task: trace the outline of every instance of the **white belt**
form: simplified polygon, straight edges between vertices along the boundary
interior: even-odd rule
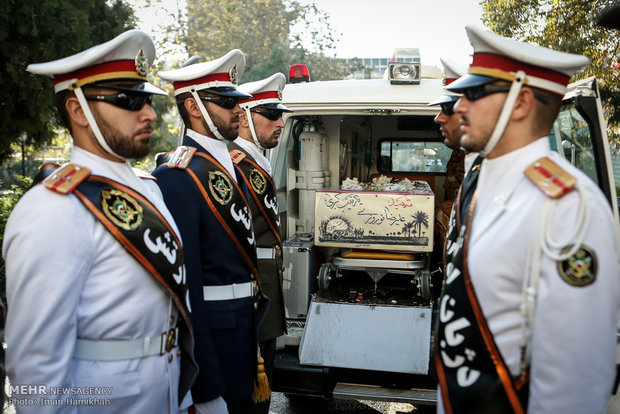
[[[154,355],[163,355],[167,352],[169,352],[178,345],[178,327],[159,335],[131,340],[103,340],[77,339],[73,357],[78,359],[108,361],[141,358]]]
[[[255,295],[255,281],[243,283],[227,285],[211,286],[203,286],[203,295],[204,301],[213,301],[226,300],[250,297]]]
[[[257,247],[256,249],[257,255],[257,259],[261,260],[262,259],[275,259],[279,257],[280,257],[280,247],[268,248]]]

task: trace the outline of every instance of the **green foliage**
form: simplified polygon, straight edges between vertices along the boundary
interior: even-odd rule
[[[276,72],[287,74],[289,65],[296,63],[305,63],[310,67],[312,80],[320,80],[341,78],[349,72],[343,61],[328,57],[327,53],[333,49],[338,35],[329,25],[329,16],[317,8],[315,4],[303,5],[294,0],[239,0],[213,1],[187,0],[187,18],[180,20],[178,32],[183,34],[182,40],[186,45],[188,55],[198,55],[205,61],[220,57],[232,49],[237,48],[245,52],[246,60],[246,68],[241,83],[265,78]]]
[[[613,142],[618,143],[619,137],[617,128],[620,124],[620,38],[618,31],[597,26],[595,22],[601,11],[609,1],[601,0],[588,1],[578,0],[482,0],[483,22],[493,31],[502,35],[567,52],[582,54],[590,57],[590,63],[573,78],[576,80],[595,75],[599,81],[599,89],[610,127],[609,132]]]
[[[32,179],[28,177],[20,177],[18,179],[18,183],[11,186],[9,190],[0,193],[0,246],[2,246],[7,221],[11,212],[21,197],[32,185]],[[6,289],[5,288],[6,284],[5,263],[3,258],[0,254],[0,296],[4,302]]]
[[[9,0],[4,2],[0,12],[0,59],[3,63],[0,67],[0,82],[3,86],[0,92],[0,163],[11,155],[11,143],[19,143],[23,136],[27,146],[32,145],[38,148],[53,137],[53,127],[59,123],[54,104],[53,85],[51,79],[28,73],[25,69],[29,63],[44,62],[65,57],[107,40],[131,27],[134,23],[133,11],[120,0]]]

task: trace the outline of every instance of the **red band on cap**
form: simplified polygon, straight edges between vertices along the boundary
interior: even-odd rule
[[[255,94],[253,94],[253,98],[250,100],[245,101],[241,100],[240,103],[245,103],[253,101],[257,101],[267,99],[280,99],[280,98],[277,91],[270,91],[261,93]]]
[[[458,78],[446,78],[445,80],[445,84],[446,86],[450,84],[456,80]]]
[[[492,69],[499,69],[508,72],[515,72],[522,70],[528,75],[534,77],[539,78],[559,84],[567,86],[570,80],[570,77],[558,72],[532,65],[504,56],[487,53],[475,53],[472,62],[471,67],[480,67]]]
[[[54,76],[54,85],[71,79],[82,79],[107,73],[124,72],[132,72],[137,74],[135,61],[131,60],[117,61],[108,62],[97,65],[91,66],[68,73],[64,74],[59,74]]]
[[[209,74],[202,77],[190,80],[184,81],[176,81],[172,83],[176,91],[177,90],[183,88],[207,83],[217,81],[227,82],[231,82],[231,75],[227,72],[225,73],[219,73]]]

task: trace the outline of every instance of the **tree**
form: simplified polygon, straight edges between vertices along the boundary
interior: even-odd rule
[[[0,67],[0,83],[3,87],[0,91],[0,162],[7,160],[11,153],[11,144],[15,143],[20,144],[20,139],[24,138],[24,146],[31,145],[39,147],[50,140],[54,132],[54,126],[59,124],[55,108],[52,81],[41,76],[29,74],[26,70],[27,64],[48,61],[67,56],[114,37],[130,27],[134,22],[132,9],[119,0],[108,1],[104,0],[22,0],[4,2],[0,16],[0,59],[3,63]]]
[[[562,51],[586,55],[590,58],[590,63],[575,75],[575,80],[591,76],[598,77],[601,96],[611,129],[614,141],[618,144],[618,128],[620,124],[620,67],[619,59],[620,51],[620,36],[613,30],[597,26],[595,22],[601,10],[608,4],[609,0],[584,1],[580,0],[482,0],[483,20],[485,25],[498,34]]]
[[[246,68],[241,83],[263,78],[277,72],[287,73],[289,66],[294,63],[306,63],[310,67],[312,80],[341,78],[349,72],[343,61],[326,56],[333,49],[338,35],[329,25],[329,16],[317,8],[315,4],[303,5],[294,0],[238,0],[216,1],[187,0],[187,17],[178,19],[179,25],[177,32],[182,34],[181,40],[185,45],[188,56],[199,55],[204,60],[210,60],[221,56],[230,50],[236,48],[241,49],[246,54]]]
[[[418,229],[416,233],[421,237],[422,237],[422,226],[423,226],[428,229],[429,223],[429,217],[427,213],[421,210],[418,210],[412,215],[414,226],[417,226]]]

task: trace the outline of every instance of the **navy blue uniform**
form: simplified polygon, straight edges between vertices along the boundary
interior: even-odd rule
[[[221,395],[227,403],[248,399],[252,392],[256,372],[258,319],[255,307],[255,298],[249,297],[227,300],[205,301],[203,295],[203,287],[236,284],[250,282],[253,277],[251,269],[238,248],[208,206],[199,188],[187,170],[171,168],[164,164],[154,172],[168,207],[174,217],[180,231],[185,252],[186,267],[193,324],[195,328],[195,357],[200,369],[198,377],[192,389],[192,395],[195,403],[207,402]],[[197,148],[196,157],[199,153],[211,155],[190,137],[184,136],[183,145]],[[241,177],[237,177],[237,182],[246,195],[248,190]]]

